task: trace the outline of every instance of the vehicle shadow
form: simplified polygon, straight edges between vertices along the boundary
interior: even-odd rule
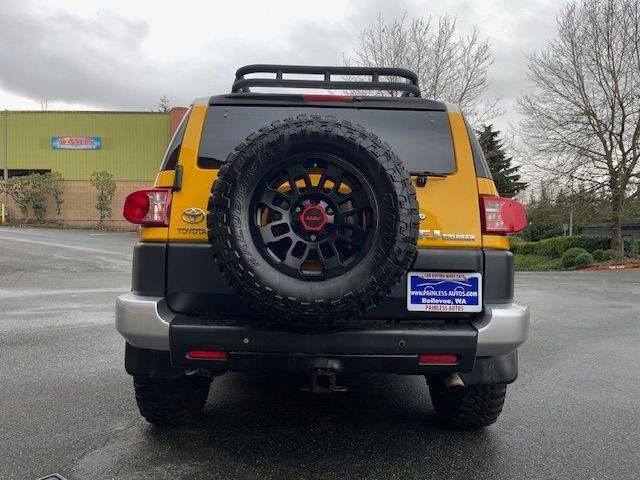
[[[422,377],[402,377],[390,375],[365,375],[347,379],[349,391],[344,393],[314,394],[299,391],[297,379],[291,376],[232,374],[214,380],[203,421],[195,426],[174,429],[148,427],[148,439],[177,461],[187,462],[195,469],[194,478],[205,475],[251,478],[357,478],[372,477],[389,478],[401,472],[413,476],[427,468],[431,476],[440,473],[449,478],[454,467],[451,446],[455,443],[458,457],[463,451],[482,452],[479,456],[489,473],[493,446],[490,431],[458,432],[437,425],[429,398],[426,383]]]

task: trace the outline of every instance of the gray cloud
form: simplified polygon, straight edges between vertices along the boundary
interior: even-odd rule
[[[81,19],[62,11],[47,12],[34,8],[24,8],[25,4],[16,2],[11,6],[3,5],[4,12],[0,19],[0,63],[4,66],[0,72],[0,82],[7,90],[36,99],[62,100],[74,102],[126,104],[139,102],[146,97],[137,78],[151,78],[160,72],[140,61],[140,45],[148,31],[146,23],[136,20],[129,20],[106,11],[89,20]]]
[[[317,25],[310,21],[286,32],[286,48],[269,46],[268,42],[259,45],[235,41],[221,49],[219,44],[207,46],[207,51],[216,52],[213,59],[186,59],[171,63],[158,65],[143,55],[142,45],[150,30],[144,21],[128,19],[104,10],[88,20],[62,10],[46,12],[27,2],[17,3],[5,9],[0,19],[0,64],[4,66],[0,71],[0,84],[5,90],[37,100],[44,99],[118,108],[153,108],[161,95],[166,94],[174,104],[190,103],[194,97],[228,91],[236,68],[246,63],[335,63],[341,61],[343,45],[349,43],[352,32],[339,25]]]
[[[161,95],[166,94],[174,104],[189,104],[195,97],[229,91],[235,69],[244,64],[265,63],[339,64],[354,43],[362,26],[372,21],[379,12],[393,14],[412,5],[411,0],[398,0],[390,10],[390,2],[383,0],[356,0],[348,17],[326,25],[316,23],[311,12],[309,20],[280,34],[286,46],[272,47],[268,41],[259,44],[239,41],[230,42],[221,48],[219,43],[204,46],[213,58],[188,58],[159,65],[144,56],[142,46],[149,33],[149,26],[143,20],[134,20],[103,10],[89,20],[62,9],[49,11],[29,1],[17,2],[10,6],[4,5],[0,25],[0,86],[7,91],[37,100],[60,101],[123,109],[153,108]],[[269,24],[265,21],[265,38],[273,38],[275,34],[269,31]]]
[[[37,100],[44,99],[119,109],[154,108],[160,96],[166,94],[173,104],[188,104],[196,97],[229,91],[235,69],[244,64],[261,63],[341,64],[343,55],[350,53],[362,28],[373,21],[379,13],[388,18],[396,17],[406,10],[410,16],[457,12],[461,30],[472,26],[486,5],[462,0],[454,0],[446,6],[442,3],[420,3],[416,0],[352,0],[348,15],[325,25],[315,21],[311,7],[308,21],[290,27],[284,32],[270,32],[269,22],[265,22],[262,42],[236,40],[222,44],[212,39],[199,46],[208,56],[189,56],[191,45],[184,44],[185,55],[182,59],[157,62],[147,56],[143,48],[151,30],[144,20],[132,19],[104,10],[88,18],[60,8],[51,10],[29,1],[3,2],[0,24],[0,86],[6,91]],[[490,39],[495,49],[496,61],[490,75],[492,82],[488,95],[501,97],[507,114],[501,124],[517,120],[512,108],[515,98],[525,86],[526,70],[525,52],[540,47],[553,31],[555,13],[543,4],[508,1],[492,5],[499,13],[504,13],[514,22],[510,26],[516,34],[507,41],[498,36]],[[498,25],[480,25],[482,34],[490,36]],[[242,25],[242,12],[237,20],[240,29]],[[181,42],[179,29],[175,41]]]

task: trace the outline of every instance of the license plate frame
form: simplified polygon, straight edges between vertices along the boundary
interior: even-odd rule
[[[483,310],[482,294],[482,274],[478,272],[414,272],[407,272],[407,310],[418,312],[463,313],[477,313]]]

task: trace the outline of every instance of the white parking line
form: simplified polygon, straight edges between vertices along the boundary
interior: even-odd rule
[[[120,286],[118,287],[99,288],[87,289],[11,289],[3,288],[0,292],[0,298],[20,297],[29,296],[58,295],[79,295],[101,293],[125,293],[131,290],[129,286]]]
[[[87,247],[76,246],[65,244],[56,243],[43,241],[39,241],[13,237],[8,237],[0,235],[0,240],[12,241],[53,247],[64,248],[78,251],[82,251],[90,253],[98,253],[102,254],[115,255],[123,257],[127,257],[121,252],[117,252]]]

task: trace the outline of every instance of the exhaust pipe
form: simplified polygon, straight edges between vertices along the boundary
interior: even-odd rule
[[[458,373],[451,373],[443,376],[443,380],[447,389],[453,390],[460,389],[466,387],[462,379]]]

